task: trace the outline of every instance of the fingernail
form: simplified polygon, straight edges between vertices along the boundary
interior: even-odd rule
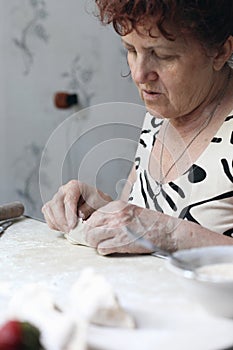
[[[80,210],[79,209],[78,214],[79,218],[85,219],[85,217],[84,213]]]

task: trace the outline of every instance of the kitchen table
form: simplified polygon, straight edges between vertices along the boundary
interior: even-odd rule
[[[88,342],[92,349],[121,350],[153,350],[157,349],[170,350],[218,350],[223,349],[233,344],[233,320],[222,318],[209,314],[205,309],[189,296],[179,277],[175,275],[167,269],[166,261],[149,255],[137,256],[115,256],[105,257],[101,256],[92,248],[70,244],[61,233],[49,229],[45,223],[33,219],[21,218],[8,228],[0,239],[0,322],[3,322],[5,308],[12,295],[25,284],[39,282],[45,283],[54,295],[59,305],[65,305],[67,291],[77,279],[84,268],[91,267],[104,276],[112,286],[122,306],[135,317],[137,324],[137,329],[120,329],[90,326],[88,330]]]

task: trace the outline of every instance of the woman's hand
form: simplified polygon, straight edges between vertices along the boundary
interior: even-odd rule
[[[207,229],[198,224],[185,220],[167,215],[156,211],[143,208],[121,201],[114,201],[99,209],[94,213],[90,217],[86,222],[84,236],[86,242],[91,246],[97,249],[99,254],[106,255],[116,253],[123,253],[138,254],[152,252],[148,249],[145,249],[140,242],[139,236],[149,240],[155,245],[165,250],[172,252],[181,249],[187,249],[195,247],[218,245],[233,245],[233,239]],[[127,227],[131,231],[134,235],[127,231]]]
[[[173,226],[170,222],[170,217],[160,213],[147,209],[142,208],[122,201],[114,201],[94,212],[86,222],[85,241],[91,246],[97,249],[98,253],[105,255],[115,253],[129,253],[137,254],[151,252],[141,245],[138,237],[142,236],[146,239],[151,240],[154,244],[171,251],[174,251],[174,243],[172,238]],[[135,234],[135,236],[128,232],[126,226]]]
[[[64,185],[60,187],[58,191],[54,196],[51,201],[47,202],[42,208],[42,212],[49,227],[52,229],[64,232],[68,232],[76,226],[78,218],[79,217],[86,219],[96,210],[101,207],[105,205],[112,200],[109,196],[98,190],[84,183],[80,182],[76,180],[72,180]]]

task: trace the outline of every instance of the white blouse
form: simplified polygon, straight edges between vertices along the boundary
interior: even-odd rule
[[[199,224],[213,231],[233,237],[233,113],[227,117],[208,146],[194,164],[182,175],[174,181],[162,184],[161,192],[156,196],[154,195],[158,184],[150,175],[148,168],[152,149],[163,120],[154,117],[147,113],[145,118],[135,159],[135,165],[137,177],[130,194],[129,202],[138,206],[162,212],[169,215],[191,221]]]

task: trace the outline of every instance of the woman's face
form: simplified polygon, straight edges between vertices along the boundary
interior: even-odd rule
[[[159,31],[156,26],[152,32],[153,38],[149,34],[140,30],[140,34],[135,31],[123,37],[123,43],[128,52],[128,61],[132,77],[147,108],[153,114],[158,114],[164,117],[171,118],[175,118],[187,115],[211,97],[211,93],[213,93],[214,79],[213,58],[205,53],[202,46],[194,39],[186,39],[180,35],[173,41],[167,40]]]

